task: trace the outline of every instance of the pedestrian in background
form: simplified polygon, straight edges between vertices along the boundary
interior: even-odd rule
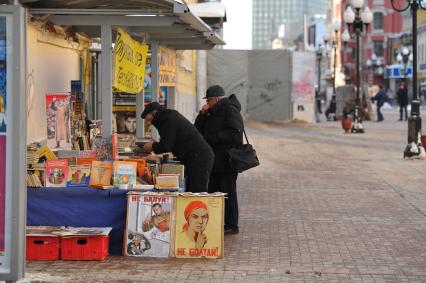
[[[383,86],[380,86],[380,90],[377,92],[375,96],[371,98],[371,101],[376,102],[377,110],[377,121],[380,122],[384,120],[383,114],[381,112],[381,108],[384,104],[386,100],[386,95]]]
[[[406,121],[408,118],[407,110],[408,102],[408,92],[404,82],[402,82],[398,91],[397,94],[398,103],[400,108],[400,116],[399,121],[402,121],[403,119],[403,114],[405,110],[405,114],[404,116]]]
[[[238,174],[231,167],[226,153],[232,148],[243,144],[243,131],[244,127],[242,117],[240,113],[241,105],[234,94],[229,97],[225,97],[225,92],[223,88],[217,84],[208,88],[205,97],[207,103],[203,106],[195,122],[196,127],[204,137],[213,150],[215,157],[213,168],[209,184],[209,193],[219,192],[228,193],[227,197],[225,201],[225,234],[235,234],[239,232],[238,221],[239,217],[237,195],[236,187]]]
[[[335,113],[336,115],[336,97],[333,95],[329,104],[329,107],[326,109],[325,114],[327,120],[329,121],[333,120],[336,121],[337,119]],[[332,115],[334,116],[331,116]]]

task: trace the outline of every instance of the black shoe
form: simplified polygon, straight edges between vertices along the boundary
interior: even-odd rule
[[[225,226],[224,229],[224,234],[227,235],[233,234],[237,234],[239,233],[239,229],[237,225],[237,227],[229,227]]]
[[[398,121],[403,121],[401,117]]]

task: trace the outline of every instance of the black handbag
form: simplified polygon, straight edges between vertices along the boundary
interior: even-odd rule
[[[260,165],[260,163],[255,150],[248,140],[245,130],[243,130],[245,138],[247,143],[238,146],[230,149],[227,153],[231,169],[235,171],[240,173],[247,170]]]

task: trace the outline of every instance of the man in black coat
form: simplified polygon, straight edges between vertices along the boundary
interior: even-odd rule
[[[159,133],[160,137],[160,142],[150,142],[144,145],[144,150],[148,152],[153,151],[157,154],[171,152],[185,165],[186,177],[186,192],[208,192],[208,184],[214,160],[214,156],[210,147],[194,126],[185,117],[175,110],[166,109],[156,102],[152,102],[146,106],[141,116],[145,121],[150,122],[155,126]]]
[[[209,194],[220,191],[228,194],[225,204],[225,233],[239,233],[238,222],[238,206],[236,185],[238,174],[231,168],[227,158],[227,154],[228,150],[242,144],[243,140],[243,128],[244,130],[243,120],[240,113],[241,106],[234,94],[227,98],[225,96],[225,92],[222,87],[216,85],[208,88],[206,96],[207,103],[202,108],[196,119],[195,124],[196,128],[200,131],[213,150],[215,157],[214,163],[209,185]]]
[[[381,111],[381,107],[383,106],[386,101],[386,95],[383,86],[380,86],[380,88],[379,92],[376,93],[374,97],[370,98],[372,102],[376,101],[377,109],[378,122],[382,122],[384,119],[383,115]]]
[[[409,119],[408,118],[407,110],[408,102],[408,93],[407,88],[406,88],[404,83],[402,83],[401,82],[400,87],[397,93],[397,97],[400,109],[400,117],[399,121],[402,121],[404,110],[405,112],[405,120]]]

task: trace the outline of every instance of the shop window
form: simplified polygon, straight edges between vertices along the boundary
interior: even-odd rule
[[[384,16],[382,12],[375,12],[373,15],[373,26],[375,30],[383,30],[384,22]]]

